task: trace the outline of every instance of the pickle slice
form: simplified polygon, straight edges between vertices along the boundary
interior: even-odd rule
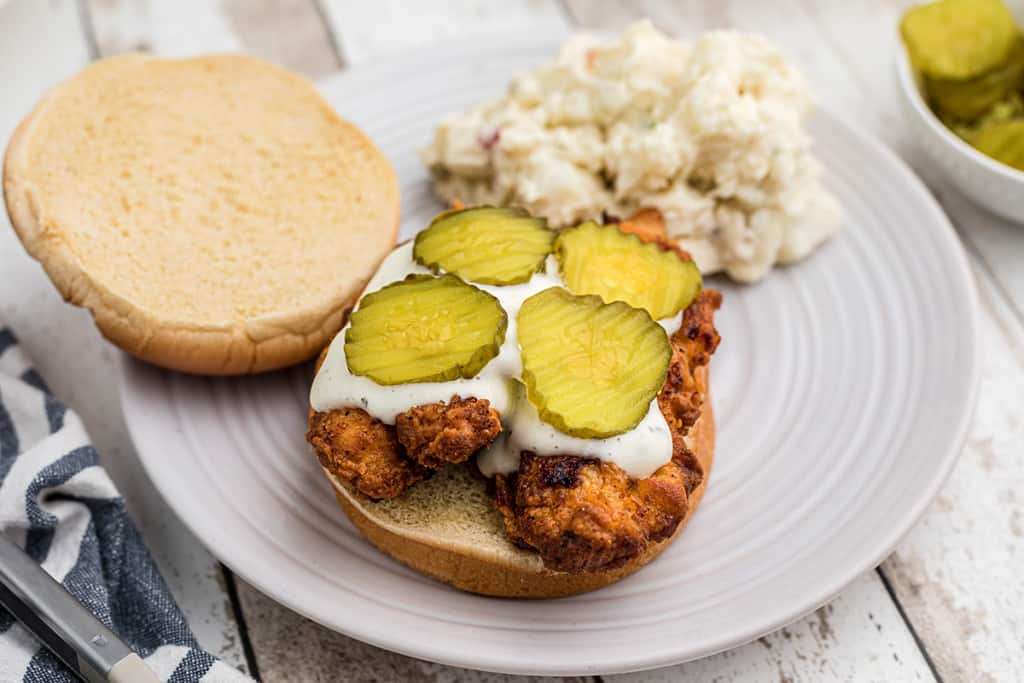
[[[701,274],[693,261],[681,259],[677,254],[654,243],[645,243],[636,235],[623,233],[613,225],[601,225],[590,221],[558,233],[554,248],[563,280],[570,291],[580,295],[595,294],[607,302],[624,301],[632,306],[645,309],[656,320],[667,318],[686,308],[700,291],[702,284]]]
[[[981,117],[968,122],[952,117],[940,114],[940,118],[944,124],[960,137],[969,143],[978,131],[992,124],[1010,121],[1024,117],[1024,99],[1020,92],[1014,91],[988,109]]]
[[[912,61],[916,68],[931,77],[950,79],[968,79],[979,75],[1003,63],[1011,51],[1017,36],[1017,29],[1012,15],[1001,0],[941,0],[914,7],[904,14],[900,29]]]
[[[1024,118],[1015,120],[992,123],[981,128],[973,137],[971,142],[976,149],[996,160],[1014,168],[1024,171]]]
[[[536,408],[541,419],[564,433],[581,438],[606,438],[632,430],[645,416],[664,383],[672,352],[666,333],[645,311],[620,302],[605,304],[597,296],[577,296],[560,287],[552,287],[530,297],[523,304],[517,317],[518,340],[522,352],[523,376],[528,399]]]
[[[423,265],[435,270],[441,269],[472,282],[491,285],[510,285],[528,281],[534,273],[541,271],[554,239],[554,232],[548,229],[545,220],[531,217],[526,211],[510,208],[476,207],[442,213],[423,231],[416,236],[414,247],[414,258]]]
[[[473,377],[497,355],[506,335],[507,317],[496,298],[453,276],[410,275],[405,280],[388,285],[362,299],[357,310],[351,314],[343,348],[351,374],[366,376],[381,385],[441,381]]]
[[[1006,62],[987,72],[969,80],[960,80],[925,78],[925,84],[927,92],[933,104],[941,115],[967,121],[980,117],[1009,94],[1024,85],[1024,40],[1018,39],[1009,57]]]

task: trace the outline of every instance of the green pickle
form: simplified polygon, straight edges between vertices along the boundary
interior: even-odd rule
[[[925,78],[925,88],[934,107],[941,116],[955,120],[968,121],[979,118],[999,103],[1005,100],[1024,85],[1024,40],[1018,39],[1009,57],[1004,63],[985,73],[967,80],[960,80]]]
[[[700,291],[702,284],[701,274],[695,263],[681,258],[674,252],[653,243],[645,243],[636,235],[624,233],[613,225],[601,225],[591,221],[560,232],[555,242],[555,254],[560,265],[561,275],[569,290],[576,294],[599,296],[606,302],[622,301],[632,306],[644,309],[656,320],[669,318],[687,307]]]
[[[1017,119],[1007,121],[995,122],[981,128],[971,138],[972,145],[981,152],[998,161],[1019,170],[1024,171],[1024,119]]]
[[[518,339],[522,353],[523,375],[528,400],[535,406],[541,419],[564,433],[581,438],[606,438],[629,431],[641,422],[664,383],[672,352],[666,333],[645,311],[621,302],[606,304],[598,296],[577,296],[560,287],[552,287],[530,297],[523,304],[517,316]]]
[[[900,30],[914,66],[926,76],[941,79],[971,79],[999,66],[1007,60],[1017,40],[1018,32],[1012,15],[1001,0],[940,0],[912,8],[904,14]]]
[[[386,286],[365,296],[350,317],[350,323],[345,333],[344,351],[351,374],[365,376],[382,385],[443,381],[474,377],[497,355],[504,340],[507,326],[507,315],[495,297],[453,276],[410,275],[406,279]]]
[[[969,143],[975,134],[981,129],[991,124],[1008,121],[1018,118],[1024,117],[1024,99],[1019,92],[1012,92],[1004,99],[994,105],[981,116],[970,121],[966,121],[939,114],[940,118],[944,124],[960,137]]]
[[[1000,0],[941,0],[912,8],[903,17],[901,32],[913,65],[921,74],[925,92],[935,114],[952,132],[991,158],[1018,170],[1024,170],[1024,41],[1006,5]]]
[[[526,282],[536,273],[543,270],[546,257],[551,251],[554,235],[543,219],[531,217],[527,212],[511,208],[475,207],[442,213],[423,231],[416,236],[414,247],[414,257],[417,262],[434,270],[443,270],[475,283],[491,285],[508,285]]]

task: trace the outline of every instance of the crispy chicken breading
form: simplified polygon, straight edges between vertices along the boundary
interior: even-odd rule
[[[713,322],[714,312],[721,306],[721,294],[714,290],[703,290],[683,313],[681,325],[670,340],[673,348],[673,356],[663,388],[658,397],[659,407],[673,431],[683,433],[691,427],[699,416],[706,387],[698,386],[694,372],[700,366],[707,365],[720,340]]]
[[[500,417],[487,400],[454,396],[447,404],[442,402],[415,407],[397,417],[396,424],[397,438],[406,451],[407,455],[426,467],[438,469],[448,463],[463,463],[480,449],[490,444],[501,431]]]
[[[411,486],[429,475],[429,470],[405,456],[405,451],[397,440],[394,427],[383,423],[359,408],[343,408],[326,412],[311,413],[307,439],[314,449],[321,465],[337,477],[352,484],[360,493],[374,499],[394,498]]]
[[[350,483],[362,494],[373,499],[395,498],[411,486],[447,464],[464,462],[478,450],[490,444],[501,430],[500,417],[487,400],[453,396],[450,401],[417,406],[397,416],[396,426],[386,425],[360,408],[344,408],[311,415],[307,439],[313,447],[322,466],[339,478]]]
[[[507,532],[515,543],[537,550],[549,569],[570,572],[606,570],[620,566],[643,551],[648,543],[664,539],[674,532],[688,509],[683,469],[673,461],[665,465],[647,479],[633,480],[618,466],[602,461],[571,456],[539,456],[527,452],[522,454],[518,474],[496,477],[496,503],[503,516]]]
[[[692,260],[691,255],[674,241],[667,237],[666,225],[661,212],[656,209],[642,209],[629,218],[618,223],[618,229],[622,232],[636,235],[644,242],[656,244],[664,250],[672,251],[685,260]]]
[[[713,314],[722,301],[719,292],[704,290],[683,314],[681,328],[672,336],[673,358],[658,404],[673,431],[673,458],[645,480],[632,480],[615,464],[572,456],[538,456],[532,453],[522,453],[518,473],[495,477],[496,505],[502,514],[507,531],[514,542],[537,551],[548,568],[566,572],[599,571],[616,568],[644,551],[648,545],[669,537],[686,516],[689,496],[705,475],[682,438],[699,417],[706,389],[695,376],[695,370],[708,362],[720,339],[713,325]]]

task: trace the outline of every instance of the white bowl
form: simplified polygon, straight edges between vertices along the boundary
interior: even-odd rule
[[[977,151],[944,126],[927,105],[922,93],[922,84],[912,68],[905,49],[900,48],[897,68],[900,96],[909,130],[914,141],[934,164],[941,170],[948,180],[979,205],[1005,218],[1018,223],[1024,223],[1024,173],[992,159]]]

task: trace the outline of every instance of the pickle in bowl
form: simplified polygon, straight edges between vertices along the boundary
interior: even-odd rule
[[[980,152],[1014,169],[1021,170],[1024,148],[1024,38],[1003,0],[939,0],[911,8],[904,16],[900,28],[912,66],[919,73],[926,98],[933,112],[946,127]]]
[[[925,78],[925,89],[934,108],[941,116],[963,121],[969,121],[983,116],[999,103],[1020,90],[1024,84],[1024,40],[1018,39],[1007,60],[991,70],[973,78],[965,80]]]
[[[975,77],[1005,62],[1013,48],[1018,32],[1012,15],[1001,0],[940,0],[911,8],[904,14],[900,30],[915,68],[927,76],[945,79],[967,79]]]
[[[991,158],[1019,170],[1024,171],[1024,119],[1017,119],[1008,121],[995,122],[982,128],[972,137],[971,141],[974,147]]]

